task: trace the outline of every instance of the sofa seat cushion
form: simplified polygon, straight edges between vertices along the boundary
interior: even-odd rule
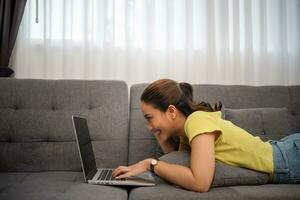
[[[34,173],[0,173],[0,200],[12,200],[16,199],[29,200],[41,199],[45,200],[49,199],[74,199],[72,200],[87,199],[91,200],[93,199],[97,200],[116,199],[124,200],[128,197],[126,189],[122,188],[109,186],[92,185],[84,183],[82,172],[38,172]]]
[[[275,185],[267,184],[269,185],[251,186],[240,186],[224,187],[212,188],[209,192],[205,193],[201,193],[189,191],[185,190],[181,188],[166,184],[159,184],[155,187],[145,187],[135,188],[130,192],[129,197],[130,200],[150,200],[154,199],[167,200],[183,200],[198,199],[196,200],[204,199],[208,199],[212,200],[217,199],[223,199],[221,200],[229,199],[231,200],[236,199],[240,199],[244,200],[249,199],[268,199],[272,200],[291,199],[299,199],[300,193],[300,185]]]

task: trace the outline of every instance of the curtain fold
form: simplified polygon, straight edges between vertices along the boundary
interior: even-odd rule
[[[18,37],[11,61],[16,73],[16,77],[25,78],[46,78],[53,79],[70,78],[93,79],[115,79],[124,80],[129,84],[144,82],[150,82],[163,77],[194,83],[223,84],[268,85],[285,85],[300,84],[300,1],[296,0],[87,0],[39,0],[39,24],[35,23],[35,13],[36,5],[34,0],[28,0]]]
[[[19,27],[23,14],[26,3],[26,0],[0,0],[0,77],[6,77],[10,76],[13,72],[13,70],[9,68],[9,62],[12,51],[16,40]]]

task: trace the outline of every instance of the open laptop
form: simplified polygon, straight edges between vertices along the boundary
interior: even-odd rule
[[[75,116],[72,116],[73,125],[77,143],[78,148],[85,181],[90,184],[113,185],[119,185],[142,186],[155,186],[155,182],[154,178],[150,172],[145,172],[138,175],[127,178],[128,179],[118,180],[114,179],[111,174],[114,168],[97,168],[94,154],[90,137],[88,128],[87,119]]]

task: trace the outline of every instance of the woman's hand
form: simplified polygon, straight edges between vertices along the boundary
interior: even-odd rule
[[[168,142],[169,138],[165,137],[162,133],[161,135],[161,132],[153,132],[153,134],[158,141],[162,143]]]
[[[176,151],[176,150],[173,145],[171,141],[171,138],[166,138],[159,133],[154,133],[154,135],[160,146],[165,154],[175,151]]]
[[[150,159],[145,159],[133,165],[129,166],[121,166],[117,167],[112,173],[112,176],[117,179],[123,179],[128,177],[133,176],[146,171],[149,169],[150,165]]]

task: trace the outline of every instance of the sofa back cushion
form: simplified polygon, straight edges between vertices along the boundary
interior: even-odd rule
[[[128,148],[128,90],[125,82],[117,81],[63,80],[0,79],[0,171],[32,171],[65,170],[77,171],[81,169],[78,151],[75,141],[75,137],[71,117],[72,115],[76,115],[86,117],[88,121],[89,129],[98,168],[99,167],[111,167],[127,164]]]
[[[213,104],[220,101],[225,105],[225,109],[238,109],[261,108],[287,108],[287,113],[283,117],[280,127],[283,127],[287,119],[289,128],[282,133],[282,135],[277,132],[267,131],[263,132],[263,140],[274,139],[278,139],[279,136],[283,136],[291,133],[300,132],[300,86],[249,86],[227,85],[209,85],[199,84],[197,85],[193,85],[194,93],[194,98],[198,101],[206,101]],[[157,144],[153,135],[148,133],[146,126],[146,120],[144,119],[140,110],[140,96],[148,84],[137,84],[130,87],[130,112],[129,155],[129,163],[134,163],[142,159],[150,157],[155,157],[156,153],[156,146]],[[268,114],[264,114],[265,121],[272,122],[272,115]],[[270,123],[265,123],[264,130],[275,130],[270,126]],[[247,122],[243,121],[242,122],[247,124]],[[225,119],[226,117],[226,111],[225,113]]]
[[[253,135],[258,136],[264,141],[271,139],[278,140],[290,134],[291,132],[290,124],[288,118],[289,113],[287,108],[251,108],[247,109],[225,109],[226,116],[225,118],[240,127],[241,127]]]

